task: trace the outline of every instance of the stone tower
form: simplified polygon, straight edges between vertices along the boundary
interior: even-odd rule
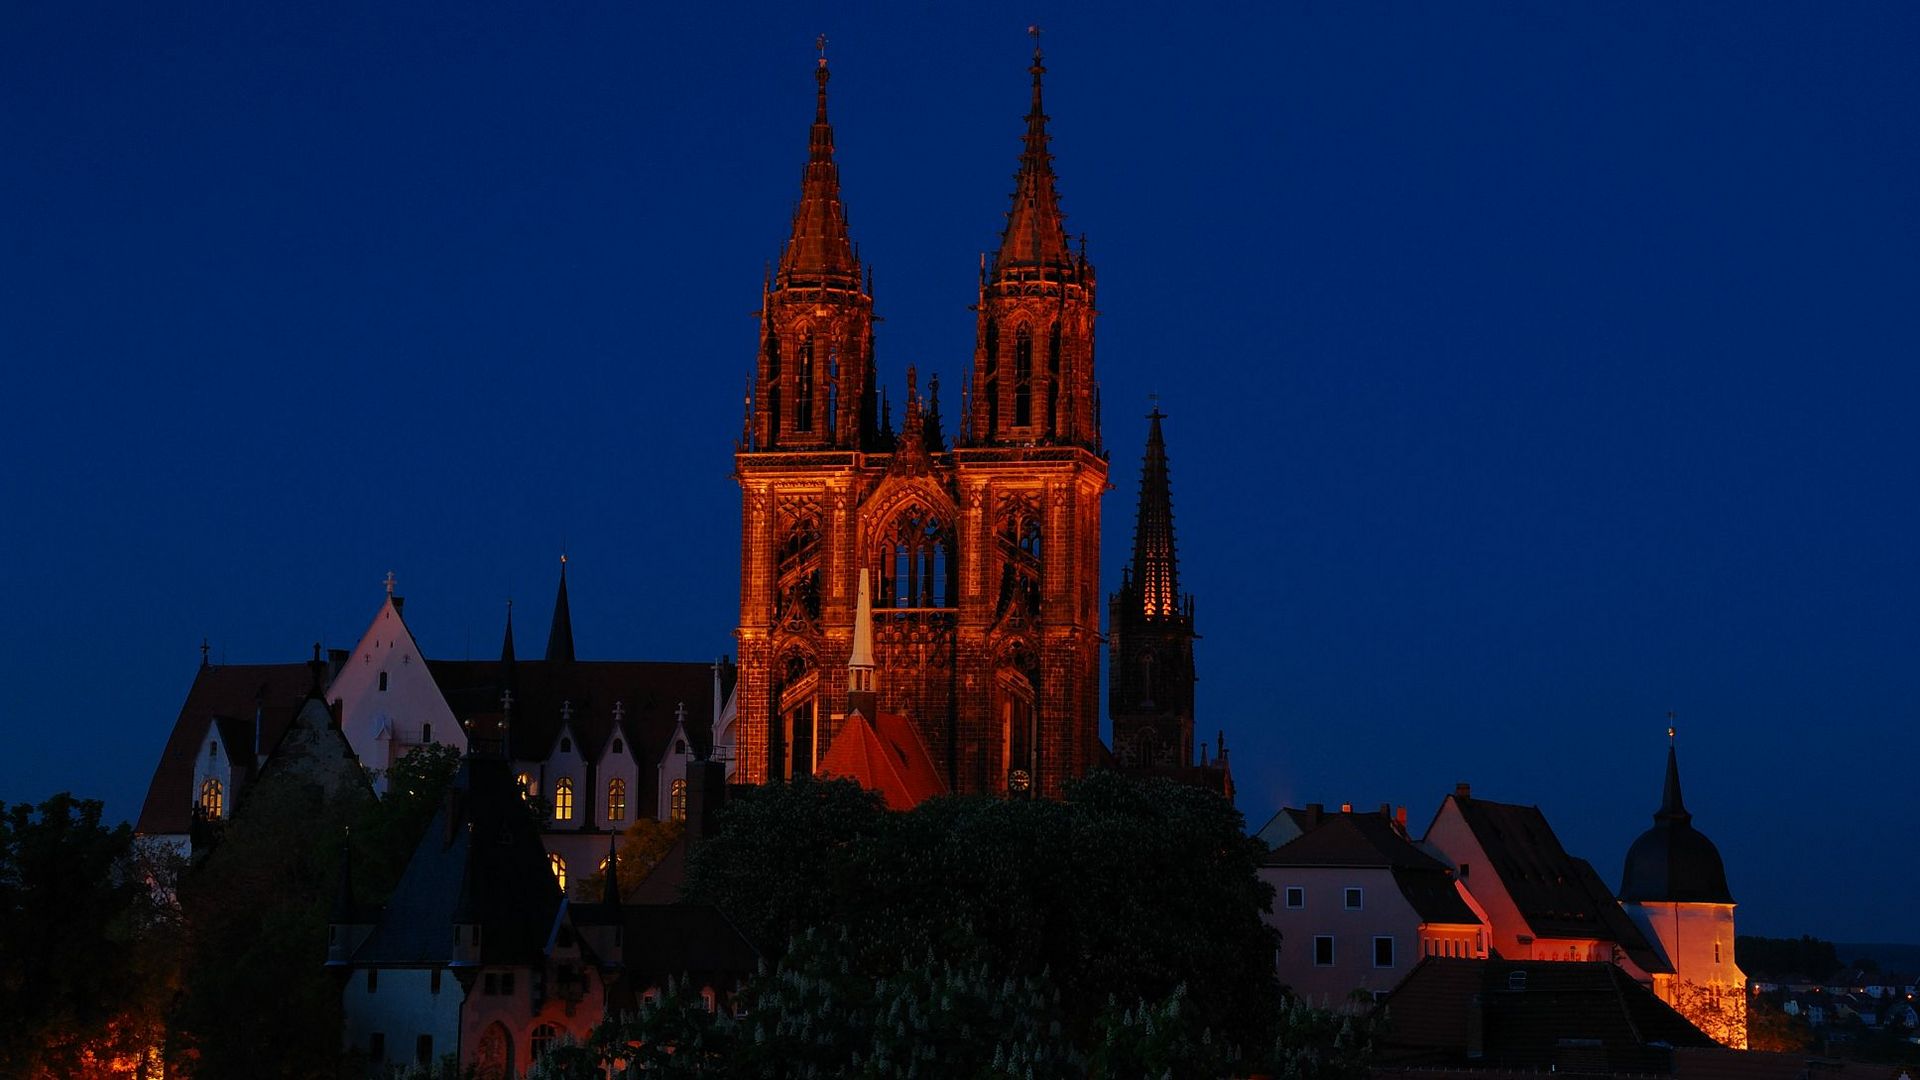
[[[1085,258],[1069,249],[1052,168],[1040,89],[1044,68],[1035,49],[1031,103],[1013,204],[998,253],[981,268],[975,352],[957,445],[947,445],[936,378],[923,395],[909,367],[900,430],[877,414],[871,286],[848,235],[827,115],[825,59],[817,67],[818,96],[800,205],[777,273],[763,292],[758,363],[735,465],[743,497],[739,717],[736,727],[735,778],[754,783],[809,773],[830,744],[845,705],[860,572],[872,572],[872,653],[879,710],[910,718],[954,791],[1056,795],[1065,781],[1089,771],[1098,755],[1099,515],[1107,468],[1099,440],[1093,369],[1093,271]]]
[[[1149,769],[1182,768],[1194,764],[1194,627],[1192,598],[1180,594],[1167,460],[1161,425],[1164,416],[1156,407],[1149,416],[1150,426],[1143,463],[1132,561],[1110,601],[1110,639],[1109,710],[1113,725],[1114,755],[1122,767]]]

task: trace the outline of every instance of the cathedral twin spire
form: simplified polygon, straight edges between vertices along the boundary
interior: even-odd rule
[[[810,131],[808,160],[803,170],[801,199],[795,210],[791,235],[780,258],[778,286],[805,284],[852,291],[860,287],[860,266],[850,238],[845,210],[840,195],[832,128],[829,121],[827,88],[830,76],[822,37],[815,75],[817,85],[815,118]]]

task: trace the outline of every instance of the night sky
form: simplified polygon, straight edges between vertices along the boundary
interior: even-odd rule
[[[358,640],[395,570],[412,628],[430,656],[493,655],[513,596],[525,655],[542,643],[563,544],[583,657],[703,660],[734,649],[739,497],[730,475],[763,269],[785,237],[811,120],[815,34],[831,37],[832,112],[853,232],[875,274],[881,375],[901,402],[908,363],[947,380],[950,424],[971,347],[978,253],[998,244],[1028,96],[1028,22],[1046,27],[1047,97],[1065,209],[1100,273],[1099,369],[1112,471],[1102,577],[1113,588],[1129,547],[1149,393],[1166,409],[1183,586],[1197,597],[1200,730],[1227,729],[1241,808],[1256,828],[1281,803],[1405,803],[1419,829],[1458,780],[1488,798],[1541,805],[1564,842],[1610,880],[1659,801],[1668,709],[1677,710],[1688,805],[1725,855],[1744,932],[1912,941],[1920,704],[1915,572],[1920,403],[1920,9],[1910,4],[1285,5],[1261,14],[1206,13],[1176,5],[839,4],[697,15],[652,5],[73,4],[0,7],[0,583],[6,603],[0,800],[36,800],[68,788],[133,817],[208,637],[216,662],[292,661]]]

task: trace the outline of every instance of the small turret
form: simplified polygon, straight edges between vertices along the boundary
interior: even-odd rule
[[[851,652],[848,667],[848,713],[859,712],[871,721],[877,716],[877,693],[872,638],[872,617],[870,588],[868,571],[863,568],[859,572],[856,614]]]

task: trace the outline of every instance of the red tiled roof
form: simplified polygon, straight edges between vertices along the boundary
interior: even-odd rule
[[[209,723],[219,719],[231,759],[247,774],[254,769],[252,722],[259,717],[259,746],[271,753],[308,697],[314,673],[306,662],[281,664],[207,665],[199,668],[158,763],[135,828],[142,835],[186,834],[190,829],[194,799],[192,784],[201,743]],[[241,733],[239,741],[228,730]]]
[[[875,725],[857,711],[848,716],[817,768],[819,775],[849,778],[880,794],[890,810],[908,810],[928,799],[947,792],[947,786],[908,717],[881,712]]]

